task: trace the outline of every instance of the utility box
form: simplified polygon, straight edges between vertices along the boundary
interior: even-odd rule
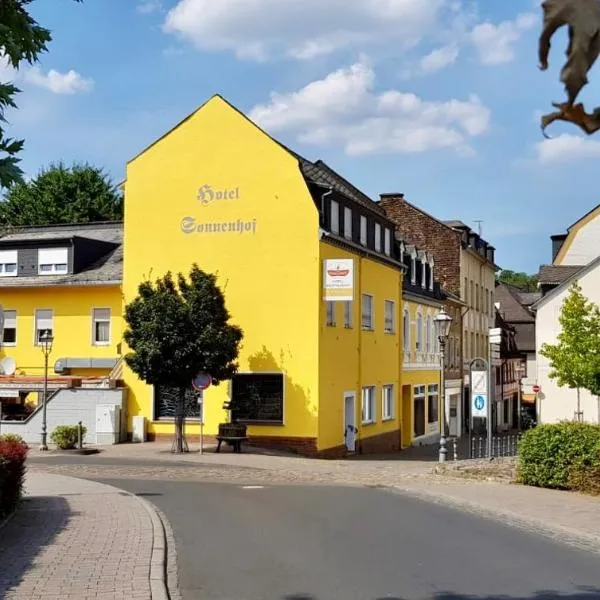
[[[120,439],[121,410],[119,406],[115,405],[96,405],[96,445],[113,445],[119,443]]]
[[[132,416],[132,442],[139,443],[146,442],[146,418],[143,416]]]

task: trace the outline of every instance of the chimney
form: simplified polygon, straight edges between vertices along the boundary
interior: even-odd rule
[[[397,192],[395,193],[384,193],[380,194],[380,201],[389,200],[403,200],[404,198],[404,193]]]

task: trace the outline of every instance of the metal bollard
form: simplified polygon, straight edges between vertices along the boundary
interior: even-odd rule
[[[457,461],[458,460],[458,456],[457,439],[455,436],[452,441],[453,443],[453,457],[454,461]]]
[[[83,436],[82,427],[82,423],[83,422],[79,421],[77,427],[77,445],[78,449],[82,449],[82,445],[83,439],[82,441]]]

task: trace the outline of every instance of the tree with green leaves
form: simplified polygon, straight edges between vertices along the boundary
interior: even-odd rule
[[[555,379],[559,386],[577,390],[577,405],[576,420],[582,420],[580,397],[581,388],[588,390],[593,394],[598,394],[600,390],[600,308],[585,297],[578,282],[573,282],[567,297],[562,304],[559,320],[561,330],[557,339],[557,344],[544,344],[539,353],[550,361],[550,378]]]
[[[125,307],[126,330],[123,337],[131,352],[124,357],[127,365],[146,383],[178,390],[175,415],[175,433],[173,452],[180,453],[188,450],[184,434],[186,399],[193,379],[201,372],[209,374],[214,384],[230,379],[237,370],[237,358],[243,334],[240,328],[230,323],[230,315],[226,308],[224,296],[217,284],[215,275],[205,273],[194,264],[187,279],[181,272],[175,279],[170,272],[155,282],[145,281],[140,284],[137,297]]]
[[[524,292],[535,292],[537,289],[538,279],[537,275],[529,275],[524,272],[517,272],[510,270],[502,270],[498,276],[498,281],[507,285],[515,287]]]
[[[0,58],[5,58],[11,67],[18,69],[23,62],[34,64],[42,53],[47,51],[47,45],[52,40],[51,31],[41,26],[32,18],[27,9],[32,0],[1,0],[0,5]],[[13,84],[0,82],[0,187],[6,188],[22,180],[22,171],[18,165],[20,161],[18,155],[24,146],[24,141],[5,136],[4,125],[7,121],[5,113],[8,108],[16,108],[15,95],[21,91]],[[74,0],[79,3],[83,0]]]
[[[119,189],[102,169],[86,164],[75,164],[71,167],[65,167],[61,162],[41,170],[37,177],[29,181],[13,184],[8,190],[0,204],[0,226],[41,226],[51,224],[80,223],[113,220],[121,220],[123,216],[123,196]]]

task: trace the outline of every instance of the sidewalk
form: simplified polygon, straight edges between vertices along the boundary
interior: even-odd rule
[[[21,507],[0,531],[0,598],[11,600],[56,600],[67,598],[82,600],[167,600],[164,578],[165,537],[161,522],[156,513],[146,501],[107,485],[60,475],[31,473],[27,475],[25,499]]]

